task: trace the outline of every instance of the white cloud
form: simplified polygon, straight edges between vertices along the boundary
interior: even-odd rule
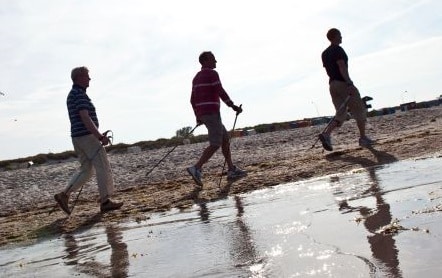
[[[442,82],[439,77],[442,70],[442,58],[440,54],[440,49],[442,49],[442,36],[440,36],[410,44],[387,49],[368,55],[362,56],[355,62],[354,79],[359,81],[368,91],[372,92],[373,96],[378,99],[377,104],[383,106],[389,106],[398,105],[402,100],[413,101],[422,101],[434,99],[442,89]],[[402,95],[407,91],[406,96]]]
[[[5,0],[0,8],[0,31],[3,37],[0,54],[3,66],[0,70],[0,90],[8,95],[0,97],[0,159],[14,158],[49,151],[63,151],[71,148],[65,99],[71,84],[69,76],[71,68],[82,64],[90,67],[92,80],[88,91],[97,108],[103,129],[112,129],[118,141],[127,143],[173,136],[176,130],[184,126],[193,126],[195,120],[189,103],[191,80],[199,68],[197,57],[202,50],[212,50],[218,59],[218,70],[225,88],[235,102],[244,106],[244,112],[238,119],[238,127],[314,116],[331,114],[333,110],[328,94],[327,79],[320,60],[320,53],[328,44],[324,33],[331,27],[340,27],[344,36],[343,46],[350,58],[350,73],[362,91],[373,94],[375,107],[395,105],[403,98],[422,100],[439,95],[440,81],[441,16],[442,4],[438,1],[421,1],[401,0],[387,1],[373,0],[357,3],[347,0],[301,2],[288,0],[262,1],[237,1],[229,0],[220,2],[167,0],[154,2],[137,0],[123,2],[114,0],[65,1],[43,0],[37,5],[31,0]],[[235,113],[223,106],[223,119],[228,129],[233,122]],[[206,132],[203,127],[196,132]]]

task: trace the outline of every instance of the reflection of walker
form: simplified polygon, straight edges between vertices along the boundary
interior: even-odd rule
[[[349,101],[351,96],[347,96],[343,103],[341,105],[336,112],[334,116],[329,122],[322,132],[322,133],[326,131],[333,121],[335,121],[336,115],[340,113],[343,110],[347,108],[347,105]],[[313,149],[319,140],[319,138],[318,136],[310,149]]]

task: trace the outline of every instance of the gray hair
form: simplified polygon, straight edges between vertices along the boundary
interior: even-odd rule
[[[87,67],[83,66],[79,67],[77,67],[73,69],[72,68],[71,74],[71,78],[73,82],[75,82],[79,75],[86,73],[90,72],[89,71],[89,69]]]

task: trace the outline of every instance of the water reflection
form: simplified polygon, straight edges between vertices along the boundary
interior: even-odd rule
[[[122,232],[118,225],[112,224],[105,225],[105,233],[108,245],[103,243],[101,244],[96,244],[92,242],[93,238],[88,239],[76,238],[75,234],[64,234],[65,244],[67,254],[64,259],[66,265],[75,265],[76,269],[81,273],[98,277],[128,277],[129,259],[127,247],[126,243],[123,242],[123,237]],[[110,251],[111,251],[109,264],[102,263],[96,258],[92,254],[100,252],[109,248],[110,245]]]
[[[106,233],[108,242],[111,247],[110,267],[112,277],[127,277],[129,264],[127,245],[123,242],[123,238],[121,230],[119,229],[117,225],[107,225],[106,228]]]
[[[435,206],[441,200],[440,177],[441,159],[408,161],[381,168],[373,168],[380,161],[395,161],[394,157],[387,153],[373,150],[374,156],[364,159],[345,153],[327,157],[336,164],[357,164],[366,169],[350,175],[337,175],[331,188],[324,177],[266,189],[236,196],[232,194],[216,202],[209,201],[203,196],[195,200],[195,207],[181,212],[177,210],[152,215],[150,219],[139,223],[123,222],[117,226],[109,223],[112,218],[91,217],[86,223],[70,223],[87,227],[53,240],[41,241],[31,246],[0,249],[0,276],[10,277],[228,277],[436,277],[440,273],[441,249],[438,239],[442,237],[441,215],[439,210],[433,214],[412,214],[416,210],[420,210],[428,205]],[[431,234],[418,234],[414,232],[404,232],[397,236],[380,234],[377,230],[399,215],[407,216],[407,225],[424,225],[431,230]],[[335,191],[333,197],[340,202],[340,211],[330,201],[330,189]],[[437,199],[432,200],[419,200],[425,195]],[[358,225],[350,220],[355,217],[362,220]],[[412,171],[419,171],[418,177]],[[231,191],[237,189],[232,184]]]
[[[233,223],[237,226],[230,228],[231,236],[231,240],[229,240],[231,249],[231,255],[236,267],[245,266],[250,266],[258,262],[259,256],[255,246],[253,237],[249,227],[243,217],[244,213],[244,208],[241,197],[236,195],[234,198],[235,202],[235,206],[237,210],[236,221]]]
[[[384,234],[379,232],[379,229],[391,223],[393,218],[391,213],[390,206],[384,199],[383,192],[379,184],[379,180],[376,173],[377,169],[375,165],[398,161],[395,157],[385,152],[377,150],[371,147],[369,149],[375,157],[377,161],[373,161],[369,159],[347,155],[340,155],[332,157],[328,157],[329,160],[338,160],[347,161],[353,163],[358,163],[367,170],[368,174],[369,182],[370,187],[362,192],[357,192],[355,197],[346,200],[342,200],[339,204],[339,209],[344,213],[358,211],[365,227],[370,234],[367,238],[369,244],[374,258],[378,261],[379,267],[383,273],[387,273],[392,277],[402,277],[402,273],[399,266],[398,250],[396,244],[393,234]],[[358,200],[369,196],[374,197],[376,202],[375,208],[370,208],[366,206],[361,206],[353,207],[347,201]],[[335,194],[339,195],[341,192]]]
[[[206,223],[210,222],[209,218],[210,214],[209,209],[208,211],[207,204],[204,202],[200,203],[197,204],[200,206],[200,210],[199,214],[202,222],[205,223]]]
[[[229,255],[232,261],[234,267],[240,268],[247,267],[249,271],[255,272],[257,269],[251,269],[253,265],[263,262],[260,257],[254,244],[252,233],[244,218],[244,207],[240,196],[235,195],[234,198],[235,207],[237,211],[235,220],[226,224],[223,234],[227,234],[228,236],[226,242],[229,247]],[[199,215],[203,223],[210,223],[209,217],[211,214],[205,202],[199,202],[198,204],[200,208]]]

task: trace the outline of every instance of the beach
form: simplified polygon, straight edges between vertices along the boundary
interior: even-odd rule
[[[343,172],[361,168],[368,168],[408,159],[427,157],[440,157],[442,148],[442,107],[438,106],[430,108],[401,111],[389,115],[377,116],[368,118],[367,133],[377,143],[371,148],[363,148],[358,145],[358,133],[354,120],[349,120],[333,133],[332,141],[334,148],[333,152],[323,151],[320,141],[312,148],[319,133],[324,129],[325,125],[321,125],[277,131],[247,136],[232,138],[231,148],[234,163],[248,172],[247,177],[234,181],[228,182],[225,176],[220,176],[224,160],[219,150],[203,169],[203,190],[197,190],[193,181],[185,169],[194,164],[207,144],[206,142],[178,146],[172,153],[147,176],[145,175],[171,148],[166,148],[127,153],[109,153],[116,189],[113,199],[124,202],[122,209],[103,215],[99,214],[98,193],[95,177],[86,184],[71,216],[67,217],[57,206],[53,212],[55,203],[53,196],[64,188],[68,180],[79,165],[76,160],[56,161],[23,169],[0,171],[0,196],[2,200],[0,215],[0,245],[15,244],[29,244],[45,237],[78,231],[85,227],[102,223],[140,222],[149,219],[151,213],[167,211],[173,208],[183,209],[188,208],[197,203],[214,201],[238,194],[286,183]],[[71,207],[78,194],[74,192],[70,199]]]

